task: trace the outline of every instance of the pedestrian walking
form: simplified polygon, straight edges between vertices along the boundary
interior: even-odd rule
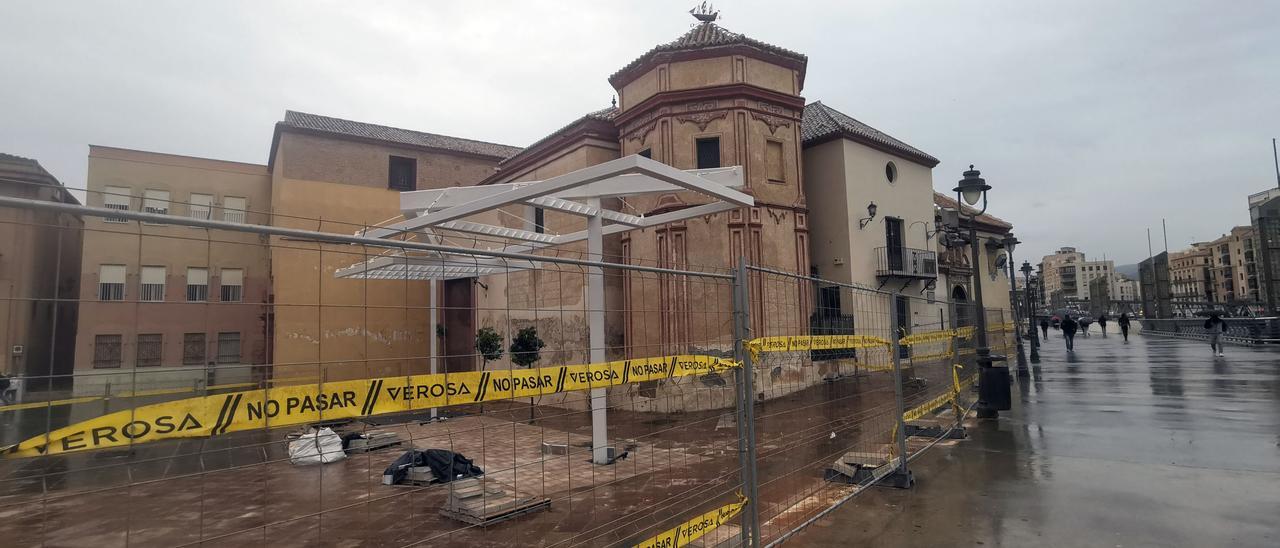
[[[1080,316],[1077,320],[1080,330],[1084,337],[1088,338],[1089,334],[1088,331],[1091,324],[1093,320],[1088,316]]]
[[[1041,330],[1043,334],[1043,338],[1047,340],[1048,336],[1049,322],[1047,318],[1042,318],[1039,325]]]
[[[1222,334],[1226,332],[1226,324],[1217,311],[1210,312],[1210,317],[1204,322],[1204,327],[1208,332],[1210,337],[1211,351],[1219,357],[1224,356],[1222,344]]]
[[[1122,334],[1126,343],[1128,340],[1129,330],[1130,324],[1130,320],[1127,313],[1123,313],[1120,317],[1117,322],[1120,328]]]
[[[1104,337],[1106,336],[1107,332],[1107,324],[1108,320],[1106,315],[1104,311],[1099,317],[1097,321]]]
[[[1074,338],[1079,326],[1078,322],[1068,315],[1061,321],[1061,328],[1065,339],[1068,352],[1073,352],[1074,348]]]

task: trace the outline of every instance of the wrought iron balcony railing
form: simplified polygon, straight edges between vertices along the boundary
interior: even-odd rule
[[[937,277],[938,267],[937,256],[935,252],[926,250],[902,247],[880,247],[875,250],[877,261],[877,276],[884,277],[915,278],[933,279]]]

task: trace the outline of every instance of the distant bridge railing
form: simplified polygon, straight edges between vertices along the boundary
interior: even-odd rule
[[[1257,317],[1255,318],[1224,318],[1228,329],[1223,336],[1224,341],[1233,343],[1255,345],[1280,343],[1280,317]],[[1195,339],[1208,339],[1212,333],[1203,327],[1206,318],[1200,317],[1191,318],[1151,319],[1141,319],[1143,334]]]

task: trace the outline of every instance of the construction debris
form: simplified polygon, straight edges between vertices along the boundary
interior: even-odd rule
[[[519,494],[514,488],[482,476],[455,480],[449,485],[450,493],[445,505],[439,512],[444,516],[475,525],[486,526],[530,512],[549,508],[552,499]]]

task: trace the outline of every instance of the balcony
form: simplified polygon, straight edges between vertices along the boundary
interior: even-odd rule
[[[902,247],[880,247],[875,249],[877,261],[877,277],[888,278],[902,278],[935,279],[937,275],[937,257],[935,252],[925,250]]]

